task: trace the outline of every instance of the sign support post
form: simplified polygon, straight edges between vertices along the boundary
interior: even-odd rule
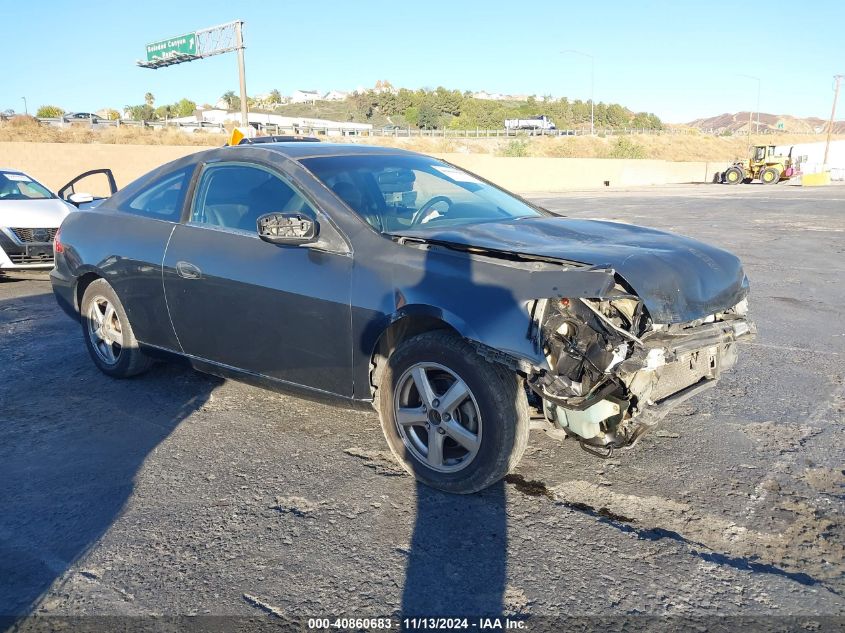
[[[237,51],[239,74],[240,98],[241,124],[244,128],[249,125],[248,118],[248,106],[245,76],[244,50],[242,29],[243,21],[235,21],[235,44]]]

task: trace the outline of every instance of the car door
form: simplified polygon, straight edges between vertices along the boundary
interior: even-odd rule
[[[79,242],[77,261],[93,265],[99,274],[109,280],[125,309],[137,340],[145,344],[178,351],[178,345],[168,314],[162,286],[162,264],[167,243],[175,226],[181,221],[184,204],[196,165],[190,158],[181,163],[153,173],[137,181],[96,209],[83,213],[71,213],[62,226],[63,238],[71,244]],[[76,226],[84,228],[84,238],[75,239]]]
[[[175,228],[165,254],[163,272],[165,294],[176,335],[185,354],[279,380],[345,396],[352,396],[352,361],[350,287],[352,260],[348,247],[328,221],[284,176],[266,165],[237,162],[218,162],[205,165],[196,185],[187,221]],[[294,246],[268,243],[259,238],[256,227],[257,217],[270,212],[299,212],[316,219],[328,236],[331,230],[337,239],[321,240],[315,244]]]
[[[87,171],[79,175],[59,189],[57,193],[58,197],[82,210],[93,208],[99,205],[104,200],[115,194],[117,190],[116,182],[112,171],[106,167]],[[85,184],[80,186],[80,181]]]

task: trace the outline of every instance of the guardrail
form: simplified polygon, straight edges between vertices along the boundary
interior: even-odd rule
[[[208,122],[189,123],[176,121],[141,121],[125,119],[112,120],[99,118],[85,119],[69,119],[57,117],[55,118],[37,118],[39,122],[57,127],[85,127],[95,130],[113,127],[128,127],[160,129],[165,128],[174,128],[186,130],[191,132],[201,130],[216,133],[226,132],[224,124]]]

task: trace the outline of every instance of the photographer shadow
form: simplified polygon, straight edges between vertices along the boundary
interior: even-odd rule
[[[416,489],[417,512],[411,542],[401,607],[402,618],[461,617],[501,617],[506,609],[508,534],[505,483],[502,479],[483,491],[469,495],[448,494],[417,482]],[[432,301],[440,300],[440,305],[457,313],[472,305],[482,311],[488,306],[502,306],[518,302],[509,288],[494,281],[495,268],[474,269],[474,258],[467,254],[433,249],[427,253],[424,277],[406,293],[410,299],[433,297]],[[518,415],[515,403],[511,403],[509,410],[499,412],[501,419],[513,419]],[[453,288],[445,298],[444,288]],[[474,315],[478,318],[490,318],[485,315]]]

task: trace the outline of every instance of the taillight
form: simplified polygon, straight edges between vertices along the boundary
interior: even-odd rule
[[[54,240],[53,244],[55,253],[63,253],[64,249],[60,239],[61,237],[61,229],[59,228],[54,236]]]

